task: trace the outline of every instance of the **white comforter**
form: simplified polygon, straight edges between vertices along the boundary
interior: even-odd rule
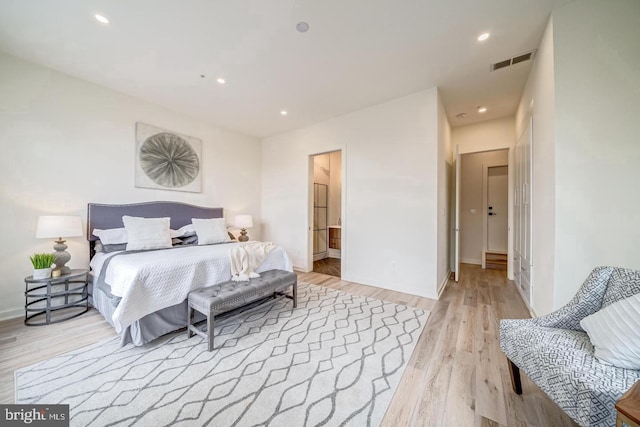
[[[132,323],[148,314],[179,303],[186,299],[191,290],[230,280],[231,272],[229,257],[229,248],[239,243],[229,243],[145,252],[118,256],[108,264],[105,281],[111,288],[111,294],[122,298],[113,315],[112,322],[115,329],[119,333]],[[278,269],[293,271],[291,262],[285,250],[277,245],[267,256],[256,272]],[[119,252],[108,253],[98,253],[91,261],[94,277],[98,278],[105,260]]]

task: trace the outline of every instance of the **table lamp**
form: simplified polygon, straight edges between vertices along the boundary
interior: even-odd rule
[[[54,253],[56,266],[53,271],[53,276],[68,274],[72,271],[65,265],[71,258],[70,254],[66,252],[67,246],[63,237],[77,237],[83,235],[81,220],[80,216],[40,216],[38,219],[36,234],[36,238],[56,238],[54,248],[56,252]]]
[[[244,242],[249,240],[246,229],[253,227],[252,215],[236,215],[235,220],[234,227],[241,229],[240,234],[237,241]]]

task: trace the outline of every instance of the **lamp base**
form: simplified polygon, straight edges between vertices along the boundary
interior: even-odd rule
[[[71,259],[71,255],[67,252],[66,253],[67,246],[65,243],[66,241],[61,238],[59,238],[54,246],[55,251],[56,251],[53,255],[56,257],[54,262],[56,266],[53,271],[60,271],[60,275],[69,274],[71,271],[71,269],[65,265]]]
[[[245,242],[249,240],[246,229],[242,228],[240,232],[240,236],[238,237],[238,241],[241,242]]]

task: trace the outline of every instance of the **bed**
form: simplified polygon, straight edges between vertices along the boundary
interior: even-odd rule
[[[187,327],[187,295],[191,290],[227,281],[231,278],[231,269],[228,254],[230,249],[237,241],[212,245],[187,245],[173,248],[147,251],[118,251],[104,252],[100,250],[99,239],[93,233],[95,229],[111,229],[123,227],[123,215],[150,218],[170,217],[170,228],[176,230],[191,223],[191,218],[223,218],[223,209],[202,207],[176,202],[148,202],[122,205],[104,204],[88,204],[87,234],[89,243],[91,274],[90,302],[105,318],[119,334],[122,346],[129,343],[140,346],[170,332]],[[277,269],[292,271],[291,261],[283,248],[276,246],[267,256],[256,272]]]

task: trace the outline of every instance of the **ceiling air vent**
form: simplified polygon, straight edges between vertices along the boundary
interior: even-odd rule
[[[493,71],[504,68],[523,62],[530,60],[533,58],[535,51],[531,51],[523,54],[518,55],[514,57],[490,65],[490,71]]]

